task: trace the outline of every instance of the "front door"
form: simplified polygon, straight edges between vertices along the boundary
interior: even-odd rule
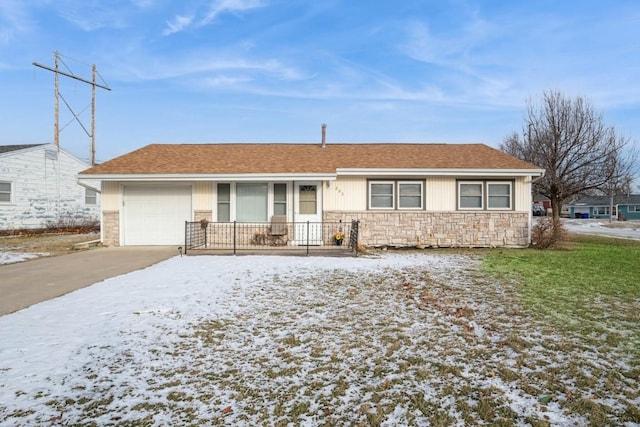
[[[294,214],[295,228],[295,240],[298,245],[322,245],[322,186],[320,181],[306,181],[304,182],[297,182],[295,186],[295,210]]]

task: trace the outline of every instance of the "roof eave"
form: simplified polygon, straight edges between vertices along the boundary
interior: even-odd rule
[[[543,169],[495,169],[491,168],[485,169],[453,168],[423,168],[395,169],[373,168],[337,168],[337,175],[350,176],[360,176],[364,175],[369,176],[387,176],[391,175],[398,176],[477,176],[494,176],[498,177],[503,176],[541,176],[545,173]]]
[[[79,174],[78,179],[89,179],[105,181],[149,181],[156,182],[179,181],[259,181],[282,180],[336,180],[336,174],[324,173],[312,173],[302,174],[280,173],[264,174],[260,173],[248,174]]]

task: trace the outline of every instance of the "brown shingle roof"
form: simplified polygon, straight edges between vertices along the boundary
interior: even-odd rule
[[[482,144],[386,144],[328,144],[323,148],[318,144],[152,144],[108,161],[82,172],[87,175],[172,174],[234,174],[253,173],[260,174],[283,173],[335,173],[337,168],[426,169],[539,169],[533,165]]]

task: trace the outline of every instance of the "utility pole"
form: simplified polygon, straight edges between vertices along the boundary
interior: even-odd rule
[[[63,127],[63,129],[72,121],[76,121],[90,138],[91,143],[90,150],[90,164],[95,166],[95,95],[96,87],[110,91],[112,89],[105,85],[96,83],[97,68],[95,64],[92,65],[92,80],[87,80],[76,75],[70,72],[61,71],[59,67],[60,57],[58,51],[54,51],[54,68],[49,67],[35,62],[32,65],[54,72],[55,99],[54,116],[54,142],[58,151],[60,147],[59,136],[61,130],[59,124],[59,99],[61,98],[73,116],[73,119]],[[85,127],[79,118],[80,113],[76,114],[60,93],[59,88],[59,75],[71,78],[92,85],[91,114],[91,122],[90,133]]]

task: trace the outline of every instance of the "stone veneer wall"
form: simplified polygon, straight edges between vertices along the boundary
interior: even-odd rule
[[[120,246],[119,237],[119,210],[111,210],[102,212],[103,220],[103,225],[102,223],[103,231],[103,245],[110,246]]]
[[[523,247],[529,246],[529,214],[524,212],[414,212],[407,211],[401,212],[348,212],[330,211],[323,214],[324,221],[332,222],[337,221],[349,222],[354,219],[360,220],[360,230],[359,241],[366,246],[375,247],[387,246],[400,247]]]
[[[200,221],[204,219],[208,221],[209,222],[211,222],[213,217],[212,212],[212,210],[195,210],[194,213],[194,221]]]

